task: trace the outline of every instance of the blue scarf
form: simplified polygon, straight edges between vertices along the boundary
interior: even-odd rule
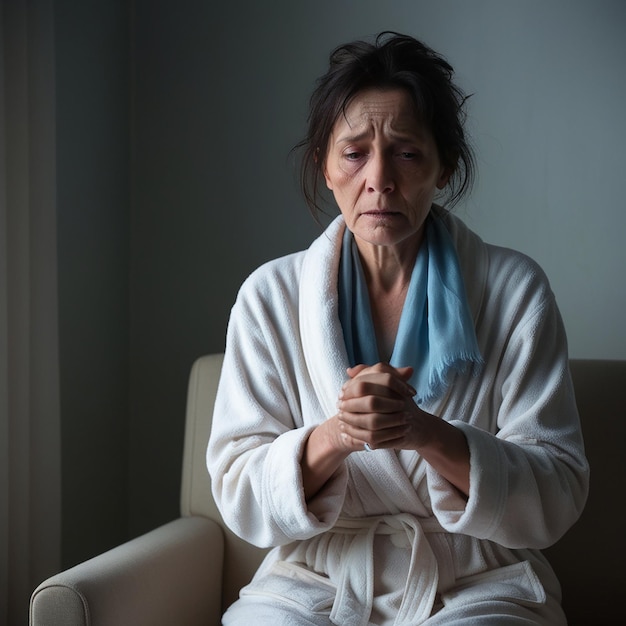
[[[481,364],[482,358],[478,347],[473,321],[467,302],[464,284],[454,244],[443,222],[431,212],[425,224],[425,236],[416,259],[400,320],[393,352],[389,362],[393,367],[410,366],[415,369],[410,383],[417,391],[415,401],[420,404],[437,399],[445,392],[455,373],[467,371],[474,363]],[[365,364],[371,365],[380,361],[369,301],[368,291],[357,247],[351,232],[346,228],[343,240],[338,284],[339,298],[339,315],[350,365]]]

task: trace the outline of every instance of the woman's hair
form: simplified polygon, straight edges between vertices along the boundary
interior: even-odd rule
[[[303,150],[301,165],[301,187],[308,205],[315,217],[322,210],[319,204],[319,191],[330,138],[335,123],[356,94],[368,88],[404,89],[412,98],[421,122],[427,125],[433,135],[442,165],[452,172],[447,188],[447,203],[452,206],[471,188],[474,179],[475,167],[473,152],[466,138],[463,126],[465,119],[464,105],[467,98],[461,89],[452,82],[453,69],[448,62],[430,48],[412,37],[386,31],[377,36],[374,43],[356,41],[338,47],[331,53],[328,71],[318,80],[310,101],[307,137],[295,147]]]

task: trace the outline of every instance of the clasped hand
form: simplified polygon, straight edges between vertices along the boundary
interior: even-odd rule
[[[396,368],[383,363],[370,366],[361,365],[348,369],[349,380],[343,385],[338,402],[338,411],[336,415],[323,422],[310,433],[302,457],[303,488],[307,500],[313,498],[348,456],[354,451],[362,451],[366,442],[373,449],[396,449],[415,450],[428,462],[431,467],[459,489],[466,497],[469,493],[470,455],[468,443],[463,432],[452,424],[420,409],[413,400],[415,391],[408,382],[413,370],[409,367]]]
[[[362,450],[366,442],[372,448],[418,449],[423,442],[424,436],[422,425],[427,414],[420,410],[412,399],[416,392],[408,382],[413,370],[409,367],[396,368],[383,362],[372,366],[360,365],[348,369],[349,380],[343,385],[339,398],[337,418],[342,444],[351,451]]]

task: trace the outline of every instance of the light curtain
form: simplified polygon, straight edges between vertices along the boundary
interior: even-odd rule
[[[61,479],[56,256],[54,29],[52,0],[8,0],[0,4],[0,214],[0,623],[17,626],[28,623],[28,603],[31,592],[39,582],[60,568]]]

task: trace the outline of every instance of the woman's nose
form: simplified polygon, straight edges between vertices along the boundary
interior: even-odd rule
[[[385,193],[389,193],[393,191],[395,187],[393,169],[384,156],[380,155],[371,156],[368,164],[366,185],[369,192]]]

